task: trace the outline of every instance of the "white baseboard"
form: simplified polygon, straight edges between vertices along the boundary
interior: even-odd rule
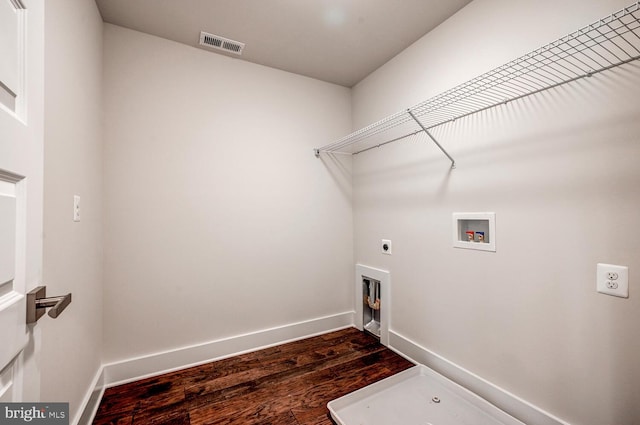
[[[104,368],[101,364],[83,401],[80,409],[71,423],[75,425],[91,425],[97,411],[104,392]]]
[[[342,313],[231,337],[111,363],[103,365],[97,373],[92,389],[85,398],[83,413],[72,423],[76,425],[90,424],[94,417],[105,388],[194,366],[228,357],[349,327],[354,326],[354,311]],[[414,362],[423,364],[476,394],[526,424],[547,425],[571,425],[566,422],[497,386],[390,329],[389,334],[389,348]]]
[[[124,360],[104,365],[105,377],[105,386],[110,387],[161,374],[202,364],[227,357],[276,345],[342,328],[353,326],[353,317],[354,313],[352,311],[281,326],[199,344]]]
[[[448,378],[486,400],[495,406],[526,424],[547,425],[570,425],[570,424],[537,407],[454,363],[431,351],[390,329],[390,341],[389,348],[401,355],[416,363],[423,364]]]
[[[350,311],[338,314],[258,331],[236,336],[134,358],[102,365],[97,373],[90,390],[85,397],[83,408],[71,424],[77,425],[88,425],[92,423],[106,388],[206,363],[224,358],[281,344],[353,326],[354,312]]]

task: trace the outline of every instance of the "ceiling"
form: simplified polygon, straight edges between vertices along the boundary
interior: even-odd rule
[[[96,0],[103,21],[210,51],[214,54],[221,54],[333,83],[351,87],[466,5],[472,0]],[[201,30],[247,44],[241,56],[198,46]]]

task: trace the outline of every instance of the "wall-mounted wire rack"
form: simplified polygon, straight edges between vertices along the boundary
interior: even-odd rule
[[[630,6],[503,65],[401,112],[396,113],[327,145],[313,150],[318,157],[321,152],[344,154],[358,154],[424,132],[444,153],[455,168],[455,161],[428,131],[445,123],[503,104],[599,73],[630,62],[640,58],[640,1]]]

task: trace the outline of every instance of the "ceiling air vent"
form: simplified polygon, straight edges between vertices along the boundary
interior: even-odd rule
[[[201,32],[200,36],[200,40],[199,44],[205,46],[235,54],[241,55],[244,48],[245,44],[240,42],[229,39],[216,35],[204,32]]]

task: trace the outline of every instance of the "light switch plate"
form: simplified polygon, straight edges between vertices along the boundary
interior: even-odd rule
[[[597,292],[624,298],[628,298],[629,294],[628,281],[628,267],[601,263],[597,263]]]
[[[74,195],[73,200],[73,221],[75,222],[79,222],[80,220],[80,196],[78,195]]]

